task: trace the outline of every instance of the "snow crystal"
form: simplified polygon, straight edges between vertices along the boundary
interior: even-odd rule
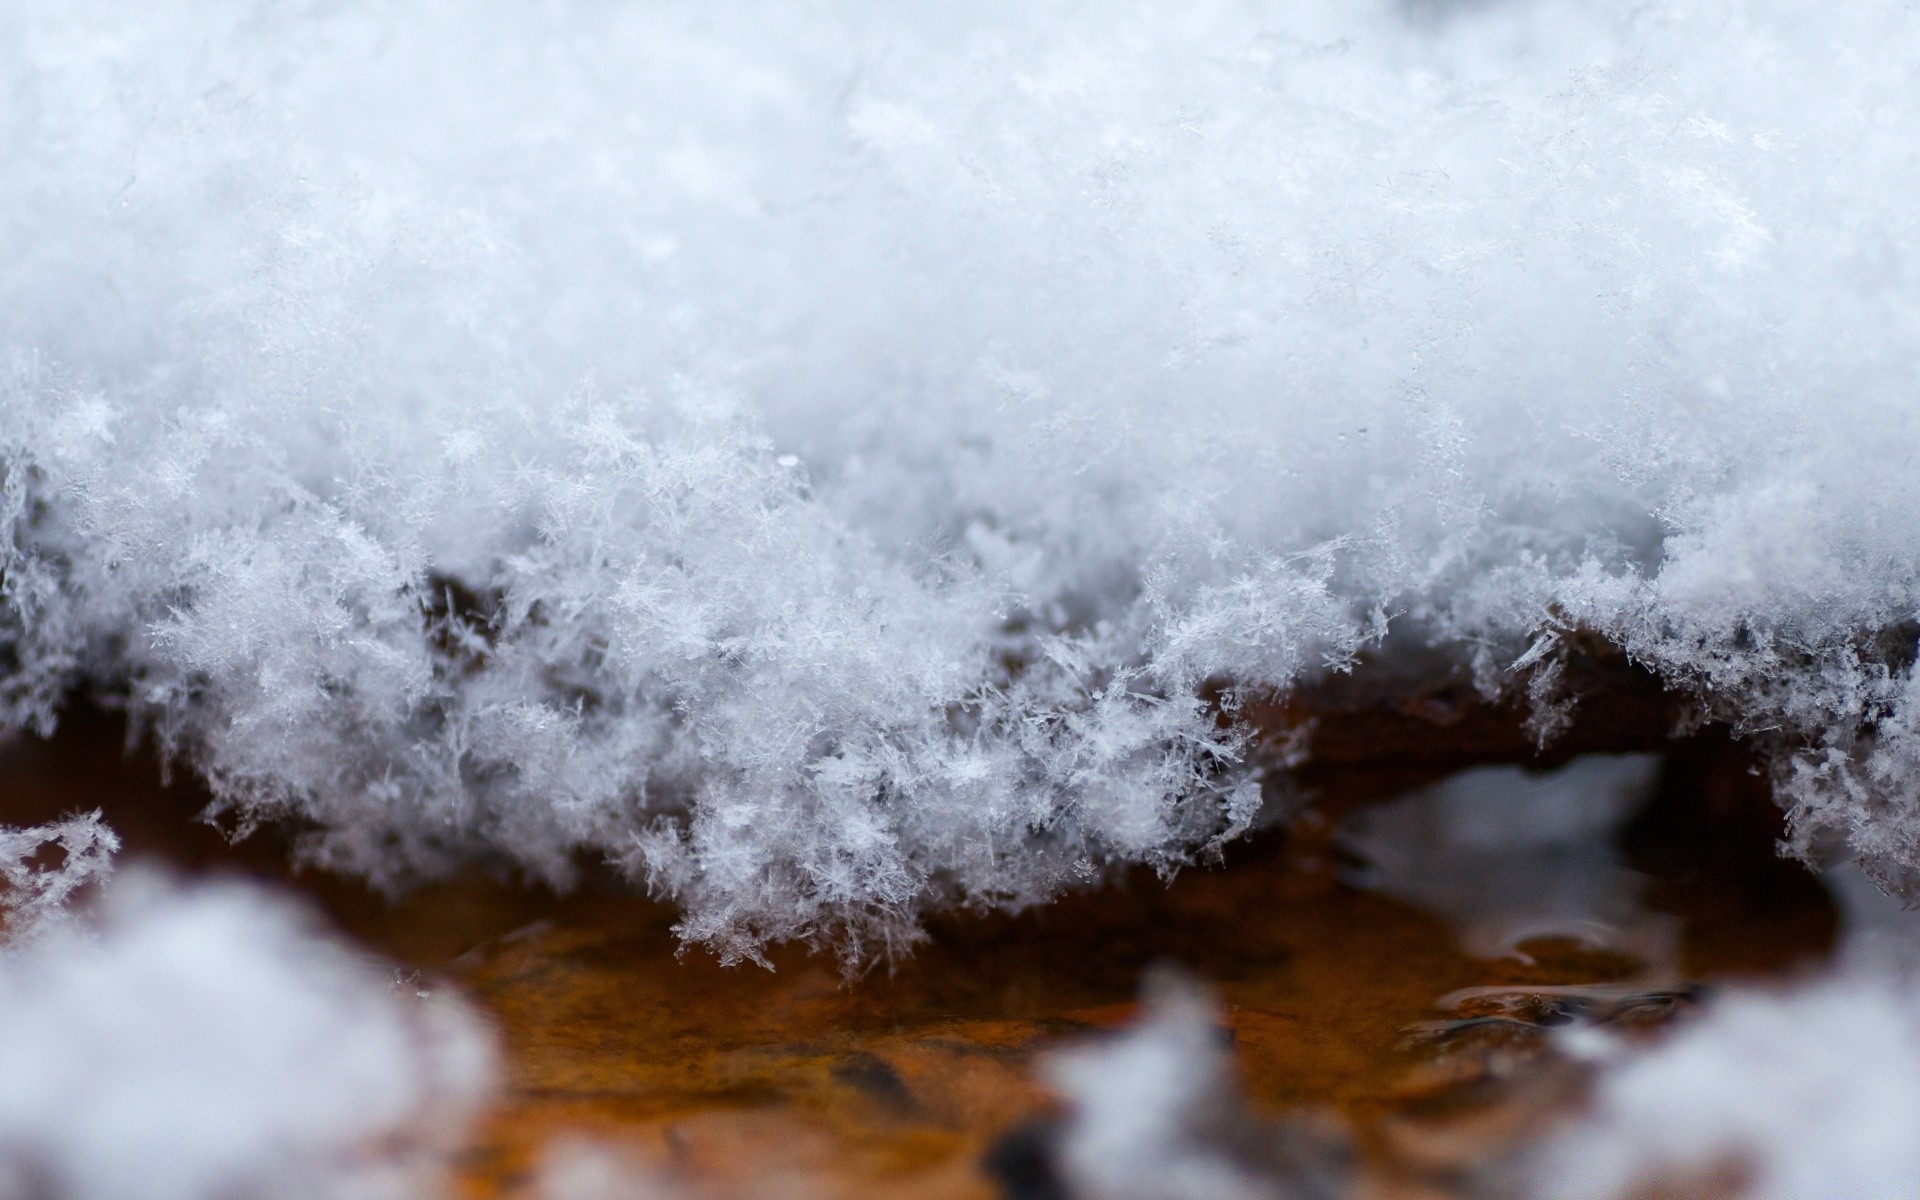
[[[683,934],[738,959],[775,938],[826,940],[858,959],[906,946],[928,905],[1025,906],[1129,861],[1171,870],[1254,822],[1258,784],[1216,705],[1400,650],[1434,650],[1535,701],[1541,737],[1579,715],[1554,684],[1568,631],[1602,635],[1768,747],[1802,853],[1845,842],[1887,884],[1920,867],[1920,676],[1914,672],[1920,339],[1910,54],[1920,16],[1895,0],[1440,4],[1366,0],[1043,3],[504,5],[17,0],[0,17],[0,724],[46,731],[76,689],[124,701],[245,820],[297,816],[308,856],[394,887],[478,858],[565,883],[583,859],[608,859],[683,907]]]
[[[136,871],[107,888],[97,931],[68,921],[0,960],[0,1197],[59,1196],[82,1200],[209,1200],[213,1197],[411,1197],[434,1194],[448,1154],[490,1087],[492,1045],[472,1015],[448,996],[404,996],[381,968],[315,934],[304,914],[255,886],[230,883],[179,887]]]
[[[6,915],[6,941],[18,946],[39,937],[69,919],[76,896],[82,889],[102,883],[110,876],[119,839],[97,811],[42,826],[24,828],[0,827],[0,876],[7,888],[0,904]]]

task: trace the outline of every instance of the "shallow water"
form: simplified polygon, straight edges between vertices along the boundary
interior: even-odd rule
[[[1678,925],[1670,963],[1649,964],[1618,948],[1561,938],[1530,941],[1500,958],[1468,955],[1457,929],[1407,903],[1344,885],[1329,822],[1309,812],[1288,831],[1236,848],[1223,869],[1185,871],[1168,886],[1148,874],[1017,918],[953,916],[932,925],[930,942],[896,970],[845,982],[833,961],[789,949],[773,954],[774,969],[723,969],[700,951],[679,955],[668,908],[609,888],[562,899],[476,877],[424,889],[392,906],[337,878],[294,878],[355,940],[409,968],[458,984],[495,1016],[508,1047],[509,1085],[463,1168],[462,1189],[475,1198],[525,1190],[545,1146],[584,1133],[721,1196],[993,1197],[1000,1189],[981,1164],[997,1141],[1051,1103],[1033,1080],[1037,1055],[1130,1018],[1142,969],[1172,960],[1216,985],[1249,1094],[1267,1108],[1332,1111],[1353,1131],[1368,1163],[1361,1189],[1373,1195],[1471,1194],[1480,1172],[1578,1100],[1578,1081],[1554,1066],[1539,1029],[1567,1019],[1604,1019],[1652,1029],[1688,1007],[1697,986],[1732,977],[1795,972],[1829,952],[1835,909],[1810,875],[1771,856],[1775,815],[1735,749],[1701,741],[1669,758],[1653,805],[1615,839],[1643,885],[1640,902]],[[63,811],[103,807],[133,854],[160,855],[191,871],[237,870],[283,878],[284,844],[266,834],[234,847],[190,818],[202,798],[187,784],[164,789],[150,760],[124,757],[118,722],[96,715],[71,720],[51,743],[16,742],[0,761],[0,821],[29,824]],[[1340,810],[1339,778],[1321,782],[1323,810]]]

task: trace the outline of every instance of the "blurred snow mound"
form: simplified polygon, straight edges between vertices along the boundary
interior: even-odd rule
[[[299,815],[311,857],[396,885],[479,856],[565,882],[582,856],[606,858],[684,907],[684,934],[737,959],[773,938],[815,938],[860,958],[905,946],[928,905],[1023,906],[1126,861],[1174,868],[1253,822],[1259,795],[1204,689],[1280,687],[1411,641],[1455,655],[1490,689],[1526,686],[1545,737],[1569,716],[1553,684],[1566,632],[1598,632],[1772,747],[1801,851],[1839,837],[1886,883],[1920,867],[1920,686],[1913,665],[1920,516],[1920,310],[1911,56],[1920,15],[1900,3],[1309,3],[501,5],[20,0],[0,16],[0,724],[45,730],[75,688],[122,696],[243,820]]]
[[[437,1194],[449,1155],[491,1088],[492,1041],[473,1015],[448,995],[407,995],[376,965],[318,935],[298,909],[252,885],[222,884],[181,888],[136,871],[108,887],[97,931],[71,920],[0,960],[0,1197],[60,1196],[80,1200],[210,1200],[215,1197],[406,1198]]]
[[[1050,1152],[1051,1169],[1065,1193],[1079,1200],[1326,1200],[1348,1193],[1354,1155],[1343,1130],[1330,1121],[1276,1120],[1251,1111],[1241,1093],[1217,1001],[1181,974],[1166,967],[1148,975],[1143,987],[1143,1012],[1132,1026],[1103,1042],[1058,1053],[1045,1063],[1044,1077],[1059,1092],[1067,1110]]]
[[[1920,1118],[1920,994],[1911,975],[1856,969],[1789,993],[1733,992],[1652,1050],[1625,1056],[1598,1077],[1593,1111],[1578,1127],[1542,1152],[1534,1164],[1535,1194],[1571,1200],[1639,1195],[1649,1186],[1720,1188],[1759,1200],[1894,1196],[1920,1192],[1920,1147],[1911,1134]]]

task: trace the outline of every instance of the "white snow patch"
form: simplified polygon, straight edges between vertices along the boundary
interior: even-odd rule
[[[5,914],[5,943],[11,947],[27,944],[72,919],[75,902],[84,889],[105,883],[113,871],[113,856],[119,848],[119,838],[96,811],[36,827],[0,827],[0,878],[6,889],[0,896],[0,908]]]
[[[1780,994],[1749,990],[1720,997],[1704,1015],[1652,1050],[1627,1056],[1603,1071],[1597,1083],[1593,1110],[1576,1129],[1542,1151],[1532,1167],[1533,1194],[1573,1200],[1630,1196],[1655,1183],[1713,1179],[1745,1181],[1743,1196],[1771,1200],[1910,1195],[1920,1188],[1920,1145],[1912,1135],[1920,1116],[1920,992],[1911,976],[1855,970]]]
[[[1058,1092],[1068,1110],[1052,1157],[1069,1194],[1087,1200],[1310,1200],[1342,1194],[1350,1159],[1341,1133],[1319,1124],[1288,1124],[1261,1118],[1245,1107],[1217,1002],[1184,976],[1164,970],[1149,975],[1144,988],[1144,1012],[1133,1025],[1108,1041],[1057,1053],[1043,1064],[1043,1076]]]
[[[69,920],[0,959],[0,1197],[59,1196],[79,1200],[231,1200],[235,1198],[409,1198],[437,1194],[449,1155],[491,1089],[493,1054],[490,1037],[464,1005],[444,993],[412,995],[376,964],[318,934],[302,911],[256,886],[229,883],[178,886],[137,870],[107,888],[97,929]]]

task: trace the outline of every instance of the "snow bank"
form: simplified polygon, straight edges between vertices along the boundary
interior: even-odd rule
[[[1127,861],[1174,867],[1252,822],[1259,796],[1204,687],[1281,688],[1374,650],[1434,649],[1538,700],[1543,735],[1569,716],[1552,686],[1565,632],[1596,630],[1772,747],[1799,849],[1846,841],[1883,881],[1920,865],[1920,702],[1912,662],[1919,513],[1913,106],[1916,13],[1897,3],[1341,3],[595,4],[18,2],[0,20],[0,723],[44,730],[76,688],[122,697],[245,818],[301,817],[314,858],[394,886],[478,856],[565,882],[582,856],[608,858],[684,907],[684,934],[736,959],[774,938],[814,938],[861,958],[910,942],[928,905],[1023,906]]]
[[[446,1159],[490,1089],[491,1042],[466,1009],[445,995],[407,995],[381,969],[318,935],[299,911],[255,887],[229,883],[180,888],[137,872],[108,887],[98,930],[70,920],[0,959],[0,1197],[60,1196],[76,1200],[206,1200],[213,1197],[407,1198],[437,1194]]]

